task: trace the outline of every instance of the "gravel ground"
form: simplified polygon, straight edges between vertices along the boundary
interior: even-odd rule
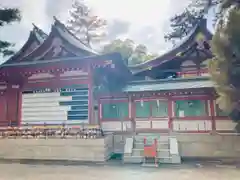
[[[207,180],[240,180],[240,170],[232,166],[227,166],[219,167],[211,166],[207,167],[203,166],[199,167],[189,166],[169,167],[149,168],[145,168],[137,166],[82,166],[73,166],[51,165],[37,165],[15,164],[0,164],[0,180],[67,180],[103,180],[101,179],[108,180],[149,180],[157,180],[161,179],[166,180]]]

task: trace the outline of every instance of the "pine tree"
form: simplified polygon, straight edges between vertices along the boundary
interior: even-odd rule
[[[20,11],[18,9],[4,8],[0,8],[0,27],[5,26],[3,25],[10,24],[12,22],[16,21],[20,21],[21,17],[20,15]],[[11,55],[15,52],[10,48],[14,45],[12,43],[5,41],[0,40],[0,55],[6,56]]]
[[[70,12],[70,18],[68,22],[68,26],[69,30],[85,43],[91,46],[91,44],[97,41],[99,41],[105,36],[105,32],[104,30],[106,26],[106,20],[102,19],[99,17],[93,14],[93,10],[87,6],[84,2],[84,1],[75,0],[72,6],[72,10]]]
[[[222,14],[222,9],[229,7],[230,3],[230,1],[239,1],[237,0],[191,0],[189,4],[181,13],[177,14],[170,19],[170,23],[171,31],[166,34],[165,36],[165,40],[174,42],[185,37],[193,28],[199,21],[199,20],[203,18],[203,16],[207,14],[208,10],[213,7],[220,5],[220,11],[216,13],[216,21]]]
[[[217,31],[214,36],[212,42],[212,50],[214,57],[209,63],[209,71],[211,75],[212,80],[216,83],[216,90],[218,94],[218,98],[217,102],[220,108],[225,111],[229,113],[232,120],[240,122],[240,80],[239,82],[240,76],[240,10],[238,6],[236,6],[230,10],[227,17],[225,16],[222,23],[218,27]]]

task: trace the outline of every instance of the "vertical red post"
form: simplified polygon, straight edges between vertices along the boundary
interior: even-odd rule
[[[129,112],[129,119],[132,120],[132,98],[130,94],[128,97],[129,110],[128,108]]]
[[[98,125],[102,126],[101,125],[101,119],[102,121],[101,112],[102,114],[101,110],[102,112],[101,102],[99,98],[97,102],[98,102]]]
[[[173,124],[172,126],[173,120],[173,102],[171,98],[169,98],[168,101],[168,116],[169,118],[168,123],[168,127],[171,132],[173,129]]]
[[[91,63],[88,63],[88,68],[87,66],[88,70],[88,80],[89,96],[89,108],[88,106],[89,111],[88,116],[89,114],[89,124],[93,124],[93,88],[92,90],[93,86],[93,79],[92,70]]]
[[[212,131],[216,131],[216,127],[215,114],[215,108],[214,101],[212,98],[210,101],[210,114],[211,112],[210,116],[211,114],[212,126]]]
[[[22,89],[19,89],[18,96],[18,126],[21,126],[22,116]]]
[[[1,123],[0,121],[0,126],[7,126],[8,122],[7,121],[7,101],[6,92],[5,94],[2,90],[0,93],[0,119]]]
[[[157,149],[157,139],[155,137],[154,142],[154,144]]]

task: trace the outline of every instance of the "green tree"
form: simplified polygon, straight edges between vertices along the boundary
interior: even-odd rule
[[[124,61],[126,61],[130,58],[134,50],[134,42],[132,40],[128,39],[124,40],[124,41],[119,39],[115,39],[117,40],[114,40],[110,43],[104,46],[102,52],[105,53],[118,52],[122,55],[122,59],[123,57]]]
[[[181,39],[187,35],[199,21],[203,16],[207,14],[207,13],[210,8],[219,6],[220,7],[216,9],[220,10],[216,12],[216,20],[223,14],[222,10],[230,6],[230,2],[233,1],[237,1],[239,0],[191,0],[189,4],[183,11],[178,14],[177,14],[170,19],[170,23],[171,31],[165,34],[165,40],[174,42],[177,40]]]
[[[154,58],[157,57],[157,54],[154,54],[148,53],[147,47],[144,45],[140,44],[136,45],[133,40],[128,39],[124,40],[117,39],[108,44],[103,47],[103,53],[115,52],[119,52],[122,56],[123,60],[128,64],[130,65],[134,65],[142,63],[146,61]]]
[[[105,31],[104,31],[107,24],[106,20],[102,19],[94,14],[92,9],[86,5],[84,1],[75,0],[72,5],[72,9],[70,12],[70,17],[67,24],[68,29],[74,34],[82,41],[90,46],[95,42],[100,41],[105,35]]]
[[[0,8],[0,27],[5,26],[3,25],[9,24],[15,21],[20,21],[21,17],[20,15],[20,11],[18,9],[4,8]],[[4,41],[0,40],[0,55],[6,56],[11,55],[15,52],[10,48],[14,45],[13,44],[7,41]]]
[[[240,122],[240,80],[239,82],[240,74],[240,10],[238,6],[236,6],[230,10],[228,16],[223,19],[222,23],[219,24],[217,31],[214,36],[212,42],[212,50],[214,57],[209,63],[209,69],[212,80],[217,84],[216,90],[219,96],[217,102],[220,108],[225,111],[229,113],[231,118],[235,121]]]

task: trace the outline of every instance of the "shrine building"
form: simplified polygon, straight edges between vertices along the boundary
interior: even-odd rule
[[[206,20],[202,19],[184,39],[171,50],[157,58],[134,66],[129,66],[122,60],[121,55],[117,53],[101,54],[95,51],[72,34],[58,19],[54,18],[54,22],[48,35],[35,25],[31,31],[28,39],[21,49],[7,61],[0,66],[0,126],[20,126],[65,125],[69,126],[98,125],[105,131],[116,132],[126,132],[130,131],[143,132],[168,132],[201,133],[217,132],[226,133],[234,131],[235,123],[230,120],[225,113],[220,110],[216,103],[217,94],[214,89],[214,84],[210,79],[207,67],[208,61],[212,56],[210,49],[210,43],[212,35],[207,28]]]

